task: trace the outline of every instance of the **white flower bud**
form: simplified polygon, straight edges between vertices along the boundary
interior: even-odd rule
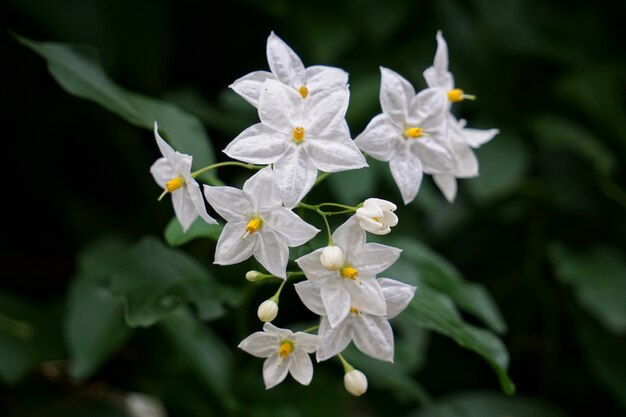
[[[274,300],[268,299],[259,305],[257,312],[258,318],[263,322],[270,322],[275,319],[278,313],[278,305]]]
[[[156,398],[140,393],[130,393],[125,396],[125,409],[129,416],[134,417],[167,417],[167,412],[161,401]]]
[[[336,270],[340,269],[343,265],[345,260],[343,252],[341,248],[337,246],[328,246],[323,249],[320,258],[321,262],[324,267],[329,270]]]
[[[254,282],[258,279],[260,275],[262,275],[259,271],[251,270],[246,273],[245,278],[250,282]]]
[[[397,225],[398,221],[397,217],[393,212],[397,208],[395,204],[385,200],[374,198],[369,198],[363,203],[363,207],[357,209],[356,214],[360,227],[368,232],[380,235],[388,234],[393,226]]]
[[[355,396],[360,396],[367,391],[368,383],[366,376],[360,370],[353,369],[344,375],[344,385],[347,391],[351,394]]]

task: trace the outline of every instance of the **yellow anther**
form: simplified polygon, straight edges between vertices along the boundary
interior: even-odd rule
[[[350,313],[357,315],[359,317],[361,317],[361,311],[358,309],[354,307],[350,307]]]
[[[382,224],[382,220],[378,217],[372,217],[372,221],[373,219],[374,221]]]
[[[182,177],[178,177],[173,179],[166,182],[166,190],[171,193],[172,192],[180,188],[185,182],[183,178]]]
[[[359,275],[358,270],[350,266],[344,266],[340,271],[341,276],[348,279],[355,280],[357,279]]]
[[[305,132],[303,127],[295,127],[293,131],[293,140],[297,143],[301,143],[304,138],[304,136]]]
[[[293,343],[291,340],[284,340],[280,345],[278,352],[279,357],[283,359],[287,357],[292,353],[294,348]]]
[[[423,129],[418,127],[413,127],[406,129],[405,134],[406,137],[413,138],[419,138],[425,135],[425,133]]]
[[[248,235],[253,234],[262,226],[262,220],[259,218],[255,217],[255,218],[250,219],[246,226],[245,233],[243,237],[244,240]]]
[[[302,85],[298,90],[303,99],[306,99],[309,93],[309,91],[306,85]]]
[[[461,89],[456,88],[456,89],[449,90],[447,94],[449,101],[454,102],[459,102],[465,99],[474,100],[477,98],[473,95],[471,95],[465,94],[463,90]]]

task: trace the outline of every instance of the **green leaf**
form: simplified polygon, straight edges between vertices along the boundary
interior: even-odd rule
[[[188,232],[183,232],[182,226],[175,216],[168,224],[164,232],[164,237],[167,243],[171,246],[180,246],[192,240],[199,238],[208,238],[217,242],[223,228],[222,225],[209,224],[199,217],[195,220],[187,231]]]
[[[79,258],[79,270],[70,287],[65,320],[65,336],[70,358],[69,373],[78,380],[82,380],[92,375],[108,357],[112,353],[125,343],[132,331],[124,321],[124,302],[113,295],[108,283],[118,258],[128,245],[122,241],[112,238],[102,239],[86,248]]]
[[[202,319],[211,320],[221,316],[224,311],[223,306],[224,302],[237,303],[238,296],[236,292],[219,284],[211,277],[206,269],[193,258],[181,251],[167,247],[156,238],[146,237],[136,244],[123,255],[112,278],[112,288],[114,293],[124,298],[126,305],[125,313],[127,322],[131,327],[150,326],[175,310],[184,303],[191,302],[196,306]]]
[[[344,204],[355,205],[364,200],[376,187],[378,181],[378,177],[372,168],[368,167],[362,169],[346,171],[332,174],[328,179],[334,194],[338,200],[336,201]]]
[[[474,391],[455,394],[438,399],[435,403],[412,415],[414,417],[566,417],[568,413],[542,400],[522,396],[506,397],[495,392]]]
[[[185,308],[179,308],[161,321],[161,327],[180,356],[197,375],[204,384],[211,392],[215,392],[228,409],[236,403],[231,391],[231,376],[232,356],[214,332],[200,322]]]
[[[62,342],[60,338],[60,318],[61,312],[59,306],[42,305],[23,299],[15,294],[0,291],[0,379],[9,384],[16,384],[30,372],[34,370],[39,363],[48,360],[56,360],[64,357]]]
[[[550,248],[550,255],[555,271],[557,279],[573,288],[578,302],[607,329],[615,333],[622,334],[626,332],[626,270],[626,263],[623,256],[618,251],[608,247],[598,247],[585,252],[574,252],[560,245],[555,245]]]
[[[403,237],[398,237],[393,240],[393,245],[403,249],[403,254],[399,262],[411,263],[409,267],[417,277],[415,284],[425,283],[430,287],[448,296],[462,309],[478,317],[489,327],[500,334],[506,331],[506,325],[497,306],[488,292],[482,285],[465,281],[459,272],[451,263],[416,240]]]
[[[509,358],[506,348],[499,338],[489,331],[475,327],[464,322],[451,301],[447,296],[422,285],[417,290],[413,299],[405,313],[417,326],[430,329],[450,337],[463,347],[474,351],[484,358],[491,366],[498,376],[503,390],[508,394],[514,393],[515,387],[507,373],[508,362]]]
[[[216,161],[207,134],[198,118],[169,103],[128,91],[111,80],[102,68],[93,49],[68,44],[47,42],[37,42],[15,35],[18,41],[47,60],[49,72],[68,93],[94,102],[123,118],[133,125],[153,130],[155,120],[159,125],[159,130],[164,132],[164,136],[176,150],[193,156],[194,170],[210,164]]]

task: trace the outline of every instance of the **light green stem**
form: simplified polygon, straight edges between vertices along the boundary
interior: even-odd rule
[[[269,299],[275,302],[277,305],[279,302],[279,298],[282,290],[287,280],[283,280],[280,285],[276,293]]]
[[[355,369],[354,368],[349,362],[348,364],[347,360],[340,354],[338,354],[337,356],[341,362],[344,368],[344,372],[347,373]]]
[[[191,176],[194,178],[203,173],[210,170],[225,166],[237,166],[252,170],[260,170],[266,166],[262,166],[233,161],[225,161],[227,162],[222,162],[210,165],[209,165],[191,173]]]

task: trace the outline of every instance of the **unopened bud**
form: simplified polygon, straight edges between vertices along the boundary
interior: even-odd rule
[[[262,274],[258,271],[255,270],[251,270],[246,273],[245,278],[250,282],[255,282]]]
[[[323,249],[320,258],[321,262],[324,267],[329,270],[336,270],[340,269],[343,265],[344,261],[344,256],[343,252],[341,248],[337,246],[328,246]]]
[[[394,212],[397,208],[395,204],[385,200],[374,198],[368,198],[363,204],[363,206],[356,210],[356,216],[359,222],[361,228],[371,233],[382,235],[388,234],[391,230],[391,228],[397,225],[398,219]]]
[[[367,379],[364,373],[355,369],[353,369],[344,375],[344,385],[347,391],[351,394],[355,396],[360,396],[367,391],[368,383]]]
[[[278,304],[274,301],[272,299],[268,299],[259,305],[257,312],[258,318],[263,322],[270,322],[275,319],[278,313]]]

